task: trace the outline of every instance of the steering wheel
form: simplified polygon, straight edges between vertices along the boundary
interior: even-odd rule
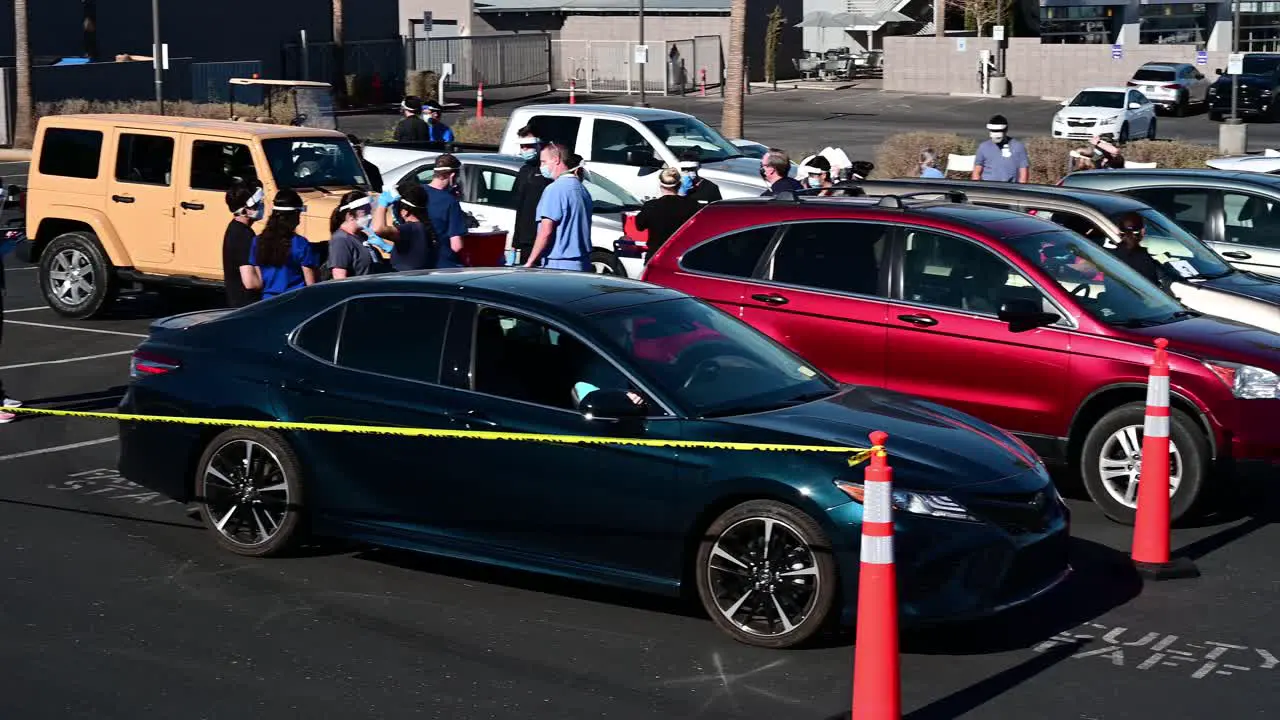
[[[734,347],[722,342],[710,342],[693,345],[677,355],[674,364],[677,368],[676,377],[684,373],[686,368],[688,373],[684,382],[680,386],[682,390],[686,390],[698,382],[715,376],[722,367],[720,358],[726,356],[732,356],[737,354]]]
[[[1082,283],[1069,292],[1074,296],[1079,296],[1083,295],[1084,298],[1091,298],[1091,284],[1087,283]],[[1084,292],[1081,293],[1082,288]]]
[[[714,378],[719,372],[721,366],[718,360],[714,358],[709,358],[699,362],[694,368],[687,379],[681,386],[681,390],[687,390],[696,383],[694,381],[700,381],[704,378],[709,379]]]

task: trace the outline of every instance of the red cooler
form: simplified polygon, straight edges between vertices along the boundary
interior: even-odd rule
[[[505,252],[507,244],[507,232],[503,231],[485,232],[478,232],[472,231],[463,237],[463,249],[458,254],[461,261],[469,267],[497,267],[505,265]]]

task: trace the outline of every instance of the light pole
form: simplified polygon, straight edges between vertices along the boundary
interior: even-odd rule
[[[1240,0],[1234,0],[1233,5],[1233,31],[1232,54],[1239,54],[1240,20]],[[1238,108],[1239,80],[1239,74],[1235,72],[1232,76],[1231,116],[1231,122],[1239,123]]]
[[[154,72],[156,95],[156,99],[159,106],[159,114],[164,115],[163,80],[163,71],[161,54],[162,50],[160,31],[159,0],[152,0],[153,40]]]
[[[646,53],[645,62],[639,64],[639,81],[640,87],[639,106],[643,107],[647,105],[646,99],[645,78],[645,72],[648,58]],[[644,0],[639,0],[639,8],[638,12],[639,26],[639,40],[638,44],[641,48],[645,46],[645,4]]]
[[[1239,155],[1247,152],[1247,126],[1239,116],[1239,73],[1232,73],[1231,80],[1231,108],[1230,115],[1220,128],[1219,151],[1227,155]],[[1239,55],[1240,45],[1240,0],[1233,0],[1232,55]],[[1228,71],[1232,69],[1229,62]]]

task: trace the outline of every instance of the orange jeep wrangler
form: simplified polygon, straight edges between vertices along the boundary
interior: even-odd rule
[[[41,289],[48,304],[62,316],[80,319],[96,316],[107,310],[125,282],[159,290],[170,287],[222,287],[222,238],[231,216],[225,202],[225,192],[236,178],[260,180],[269,203],[279,189],[293,188],[308,206],[298,232],[313,242],[328,244],[329,218],[344,193],[354,189],[370,190],[362,165],[345,134],[324,129],[159,116],[104,114],[43,117],[38,126],[28,181],[27,226],[32,261],[39,263]]]

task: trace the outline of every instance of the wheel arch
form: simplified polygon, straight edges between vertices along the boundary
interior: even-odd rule
[[[1135,401],[1146,402],[1147,384],[1134,382],[1114,384],[1095,390],[1082,401],[1072,418],[1068,430],[1068,440],[1067,457],[1069,462],[1078,457],[1090,428],[1107,413],[1119,406]],[[1191,398],[1175,389],[1170,389],[1170,406],[1186,413],[1198,422],[1209,444],[1211,461],[1218,459],[1218,444],[1216,436],[1206,414]]]
[[[58,236],[73,232],[84,232],[94,236],[113,266],[118,267],[132,267],[131,258],[104,213],[92,209],[60,207],[58,216],[43,218],[38,225],[33,242],[33,261],[37,260],[44,248]]]
[[[183,466],[186,478],[185,487],[189,500],[195,500],[198,465],[203,455],[215,438],[227,431],[244,428],[231,423],[224,425],[197,426],[196,437],[189,450]],[[263,412],[249,408],[238,408],[224,412],[226,416],[242,420],[264,421],[269,422],[278,419]],[[275,430],[265,430],[279,436],[282,442],[297,451],[297,446],[286,432]],[[306,469],[305,462],[300,469],[305,475]]]

